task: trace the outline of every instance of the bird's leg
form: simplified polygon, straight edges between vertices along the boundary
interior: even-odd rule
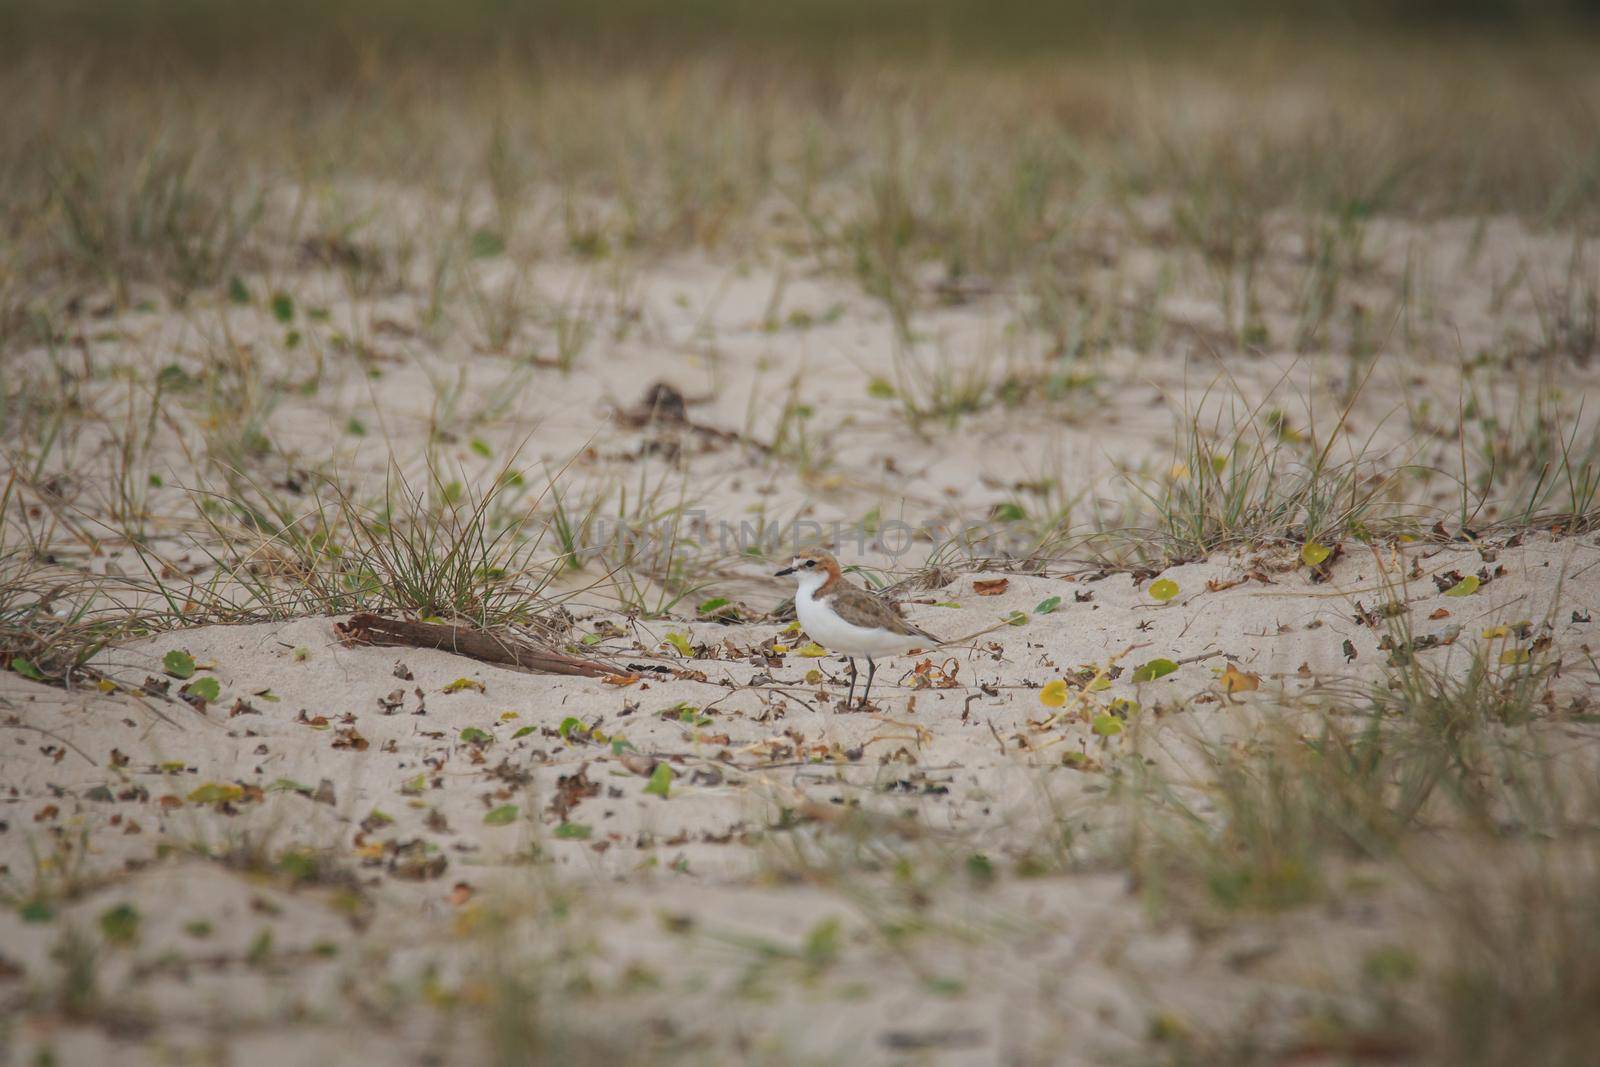
[[[870,689],[875,672],[875,660],[868,656],[868,672],[866,684],[863,693],[862,701],[860,706],[864,709],[869,706],[869,699]]]
[[[850,684],[845,706],[848,710],[853,700],[854,692],[858,674],[855,658],[849,658],[850,672]]]

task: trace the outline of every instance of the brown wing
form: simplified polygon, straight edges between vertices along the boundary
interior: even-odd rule
[[[840,583],[842,587],[825,599],[838,615],[846,621],[860,626],[882,629],[909,637],[925,638],[934,644],[942,643],[940,639],[906,620],[899,604],[881,599],[865,590]]]

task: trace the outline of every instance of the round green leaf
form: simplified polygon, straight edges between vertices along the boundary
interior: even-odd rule
[[[1331,548],[1313,541],[1305,543],[1302,547],[1300,557],[1303,563],[1309,567],[1314,567],[1324,562],[1331,554]]]
[[[1179,592],[1179,587],[1177,583],[1169,579],[1159,579],[1151,584],[1148,590],[1150,597],[1162,603],[1172,600]]]
[[[163,668],[167,674],[180,679],[187,679],[195,673],[196,663],[193,657],[189,653],[178,650],[171,650],[163,657]]]

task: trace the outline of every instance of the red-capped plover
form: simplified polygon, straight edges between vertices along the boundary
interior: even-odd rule
[[[777,577],[794,575],[798,586],[795,598],[796,613],[807,634],[821,646],[847,657],[851,665],[850,690],[844,706],[850,707],[857,676],[856,657],[867,658],[868,676],[860,707],[866,707],[875,670],[875,657],[898,655],[942,644],[941,640],[905,620],[898,606],[843,580],[838,562],[825,551],[805,551],[795,554],[790,566],[775,573]]]

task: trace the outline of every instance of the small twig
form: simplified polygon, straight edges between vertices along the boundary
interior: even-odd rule
[[[0,724],[6,727],[33,731],[49,738],[61,744],[70,749],[93,766],[100,766],[97,762],[73,742],[45,728],[22,722],[14,716]]]

